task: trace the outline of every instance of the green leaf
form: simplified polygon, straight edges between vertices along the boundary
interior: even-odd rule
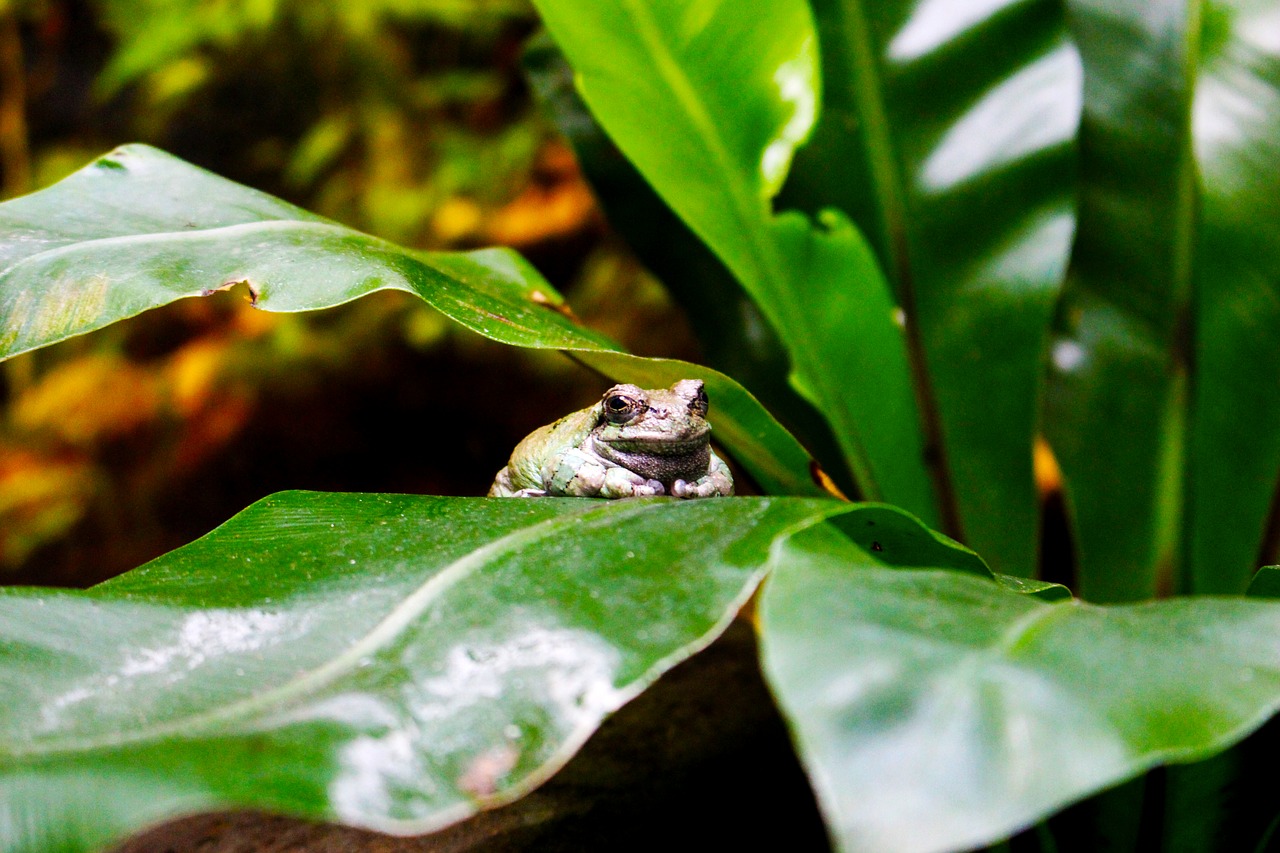
[[[1076,537],[1079,595],[1096,601],[1139,600],[1155,594],[1157,566],[1174,558],[1179,488],[1176,473],[1182,450],[1187,352],[1179,335],[1186,322],[1194,241],[1195,179],[1189,132],[1191,85],[1194,78],[1196,3],[1136,0],[1075,0],[1067,5],[1084,63],[1084,114],[1081,131],[1081,191],[1077,240],[1059,314],[1060,327],[1054,342],[1045,428],[1061,467]]]
[[[612,501],[466,499],[411,496],[284,493],[258,503],[202,539],[88,592],[11,588],[0,591],[0,847],[9,851],[92,850],[163,816],[206,809],[252,807],[406,833],[421,833],[522,795],[559,768],[606,716],[722,631],[764,571],[772,542],[787,531],[848,507],[840,502],[773,499]]]
[[[1080,228],[1059,315],[1060,328],[1054,343],[1045,427],[1062,470],[1075,534],[1080,595],[1097,601],[1128,601],[1155,595],[1158,567],[1174,558],[1180,467],[1187,354],[1177,336],[1188,312],[1194,236],[1194,163],[1188,133],[1194,64],[1194,4],[1076,1],[1069,8],[1084,61],[1084,118],[1080,136]]]
[[[1247,595],[1251,597],[1272,598],[1280,598],[1280,566],[1264,566],[1255,574],[1247,589]]]
[[[1254,568],[1280,467],[1280,403],[1257,389],[1268,386],[1280,365],[1274,342],[1280,329],[1278,254],[1274,236],[1280,224],[1280,144],[1280,47],[1271,3],[1080,2],[1071,8],[1086,67],[1080,231],[1061,313],[1062,333],[1055,343],[1047,428],[1062,467],[1077,536],[1082,596],[1110,600],[1151,596],[1165,570],[1182,591],[1240,593]]]
[[[997,575],[996,579],[1001,587],[1009,591],[1032,596],[1048,602],[1054,602],[1070,600],[1073,596],[1068,588],[1062,585],[1018,576]]]
[[[826,465],[840,487],[855,493],[827,422],[788,384],[789,367],[785,351],[758,309],[727,269],[662,200],[608,138],[575,91],[571,67],[544,32],[528,41],[521,61],[540,104],[573,147],[579,163],[613,229],[621,234],[640,260],[663,284],[684,310],[696,334],[705,363],[742,383],[788,426]]]
[[[573,65],[581,94],[602,126],[668,205],[709,245],[753,298],[790,354],[793,385],[826,415],[864,497],[899,504],[935,525],[939,516],[926,465],[903,336],[894,319],[894,305],[870,248],[844,217],[831,210],[819,215],[817,225],[795,210],[774,215],[769,204],[784,179],[796,144],[808,133],[817,112],[813,24],[804,0],[774,0],[754,4],[749,15],[720,0],[535,0],[544,22]]]
[[[1032,824],[1075,800],[1168,761],[1192,761],[1211,755],[1255,729],[1280,706],[1280,605],[1242,599],[1183,599],[1129,606],[1099,607],[1072,601],[1049,604],[963,572],[885,567],[870,553],[846,546],[842,560],[824,524],[779,543],[774,571],[761,598],[760,618],[765,672],[785,713],[837,846],[843,850],[950,851],[992,843]]]
[[[729,373],[768,402],[761,389],[786,388],[786,355],[750,300],[726,268],[662,201],[595,122],[573,86],[573,74],[562,54],[544,32],[526,43],[522,64],[541,106],[572,146],[579,163],[610,222],[649,270],[658,276],[687,311],[709,365]]]
[[[1155,595],[1158,567],[1173,560],[1178,518],[1187,354],[1177,335],[1188,313],[1194,230],[1194,165],[1188,134],[1194,64],[1194,4],[1076,1],[1068,6],[1084,63],[1084,115],[1080,136],[1080,224],[1053,342],[1045,428],[1061,466],[1078,556],[1078,593],[1095,601],[1130,601]]]
[[[814,0],[822,56],[823,110],[812,140],[799,151],[782,201],[808,210],[829,205],[845,211],[869,238],[907,314],[914,356],[923,368],[917,382],[930,419],[929,442],[937,444],[949,478],[948,500],[960,535],[1000,571],[1027,576],[1036,570],[1039,511],[1032,475],[1032,446],[1037,427],[1047,329],[1068,257],[1074,226],[1075,138],[1080,109],[1080,63],[1057,1],[956,3],[948,0]]]
[[[1239,1],[1204,5],[1200,70],[1193,103],[1192,125],[1201,192],[1194,280],[1196,327],[1187,463],[1189,482],[1188,510],[1187,591],[1239,594],[1255,568],[1280,469],[1280,397],[1270,391],[1280,370],[1280,220],[1280,54],[1274,3]]]
[[[409,291],[464,326],[493,339],[517,346],[564,349],[586,364],[622,381],[666,384],[685,377],[705,379],[712,399],[715,432],[766,491],[815,495],[827,494],[814,479],[812,458],[737,383],[722,374],[682,362],[641,359],[622,352],[608,339],[576,324],[560,296],[516,253],[499,249],[462,253],[432,253],[407,249],[339,225],[264,194],[215,176],[153,148],[133,144],[118,149],[50,188],[0,205],[0,359],[92,330],[180,298],[204,295],[234,283],[247,282],[257,307],[274,311],[300,311],[330,307],[382,289]]]
[[[153,148],[135,145],[121,147],[48,189],[0,205],[0,354],[6,357],[91,330],[182,297],[199,296],[239,282],[247,282],[257,307],[278,311],[301,311],[337,305],[382,288],[413,292],[456,321],[492,339],[521,346],[617,348],[605,338],[580,328],[553,309],[562,302],[512,251],[488,250],[463,254],[416,252],[344,227],[272,197],[218,177]],[[531,295],[542,287],[540,301]]]

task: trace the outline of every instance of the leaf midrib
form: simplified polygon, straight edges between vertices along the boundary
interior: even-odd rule
[[[767,278],[773,275],[776,262],[770,263],[771,247],[759,240],[760,227],[766,224],[762,202],[736,178],[738,171],[716,124],[693,85],[663,38],[661,29],[654,20],[644,0],[621,0],[621,4],[634,20],[634,30],[653,58],[660,77],[664,80],[707,148],[721,173],[729,178],[726,183],[732,203],[731,209],[738,226],[749,238],[745,242],[757,278]]]
[[[896,283],[908,315],[915,315],[913,295],[910,290],[910,261],[904,244],[907,227],[905,192],[901,172],[897,165],[887,111],[882,94],[883,88],[862,3],[856,0],[840,4],[841,25],[839,32],[845,43],[845,55],[849,58],[850,86],[863,125],[871,176],[877,187],[876,198],[882,200],[881,215],[886,250],[889,254],[894,268],[889,271]]]
[[[603,507],[544,520],[491,541],[447,565],[402,600],[378,623],[336,656],[276,687],[234,701],[212,710],[176,718],[151,726],[89,738],[51,738],[33,743],[0,747],[0,753],[11,759],[29,759],[74,752],[84,752],[177,736],[188,738],[204,734],[222,724],[238,722],[256,712],[268,710],[317,692],[358,667],[360,661],[386,648],[450,587],[506,553],[520,550],[541,539],[561,534],[585,521],[609,514],[624,519],[648,510],[651,504],[642,502],[620,507],[620,502],[607,502]]]
[[[661,36],[661,31],[643,0],[620,0],[622,6],[632,17],[637,35],[653,57],[660,77],[664,80],[698,133],[721,172],[729,178],[726,182],[734,219],[745,236],[744,242],[754,277],[734,269],[736,275],[768,313],[771,305],[778,315],[775,330],[789,342],[794,361],[792,369],[805,375],[808,383],[817,390],[842,428],[836,432],[864,496],[869,500],[877,500],[883,496],[853,419],[848,412],[841,395],[832,389],[821,366],[822,358],[810,345],[813,336],[788,331],[809,328],[799,302],[791,294],[788,277],[775,241],[769,233],[773,218],[769,213],[763,199],[758,199],[736,178],[738,172],[714,121],[687,76]],[[688,220],[687,224],[705,241],[714,246],[696,221]],[[733,269],[734,265],[729,258],[721,258]]]
[[[352,237],[389,247],[395,246],[382,239],[333,223],[298,220],[260,220],[232,225],[175,231],[160,231],[81,240],[63,244],[22,257],[0,271],[0,282],[20,267],[87,250],[96,250],[101,248],[151,243],[182,242],[195,238],[220,238],[228,234],[250,233],[255,230],[278,231],[296,230],[329,232]]]

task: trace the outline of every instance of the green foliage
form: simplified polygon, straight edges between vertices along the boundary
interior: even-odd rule
[[[798,2],[769,4],[748,17],[726,4],[647,3],[539,4],[547,25],[576,68],[581,95],[645,178],[737,277],[788,348],[795,388],[825,414],[865,498],[892,501],[936,524],[938,518],[913,412],[914,405],[903,337],[894,322],[893,306],[868,245],[835,211],[816,224],[795,212],[774,215],[769,202],[781,187],[796,143],[807,135],[816,117],[816,67],[808,9]],[[663,24],[686,15],[704,18],[693,37]],[[832,370],[833,364],[859,379],[858,394]],[[666,132],[652,133],[654,122],[660,122]]]
[[[622,380],[658,386],[686,377],[702,378],[717,401],[717,436],[739,451],[740,459],[767,490],[799,494],[824,494],[812,480],[810,456],[734,380],[712,371],[675,361],[638,359],[621,352],[609,340],[573,322],[561,298],[519,255],[501,249],[466,253],[434,253],[406,249],[344,227],[279,200],[212,175],[145,146],[123,146],[49,189],[0,206],[0,227],[8,237],[0,246],[0,261],[8,266],[0,281],[0,356],[6,357],[83,333],[183,297],[200,296],[243,282],[259,309],[289,312],[330,307],[385,288],[410,292],[467,328],[505,344],[572,351],[583,361]]]
[[[894,502],[976,548],[976,554],[892,507],[793,497],[615,504],[317,495],[278,496],[193,545],[85,594],[15,590],[2,597],[3,679],[23,690],[0,725],[6,760],[7,845],[85,849],[165,814],[208,805],[252,805],[420,831],[525,791],[560,765],[610,710],[717,633],[767,569],[759,623],[765,671],[839,848],[939,852],[998,842],[1092,793],[1139,779],[1039,826],[1028,845],[1256,845],[1277,814],[1274,802],[1229,803],[1222,790],[1252,788],[1257,765],[1228,750],[1280,708],[1280,627],[1271,568],[1254,575],[1280,471],[1280,404],[1275,403],[1280,70],[1273,6],[1261,3],[948,3],[769,0],[742,11],[717,0],[535,0],[595,119],[691,235],[701,240],[759,311],[696,311],[697,323],[736,325],[723,340],[760,341],[759,377],[788,374],[795,390],[822,418],[862,496]],[[459,323],[505,344],[564,351],[610,375],[652,386],[690,375],[708,381],[717,436],[767,493],[818,496],[825,478],[808,454],[734,379],[695,365],[635,357],[575,322],[558,295],[512,252],[431,253],[397,247],[137,146],[119,149],[52,189],[0,206],[0,357],[39,347],[186,296],[246,281],[260,309],[300,312],[387,289],[411,292]],[[1077,559],[1075,583],[1088,605],[1034,576],[1041,535],[1032,446],[1042,432],[1060,463]],[[297,628],[276,647],[259,627],[227,654],[181,655],[182,627],[256,615]],[[409,765],[366,764],[386,798],[350,809],[334,757],[353,744],[403,744]],[[470,648],[507,649],[520,629],[573,634],[565,658],[541,657],[527,679],[519,654],[467,655]],[[118,811],[72,821],[92,770],[119,781]],[[276,777],[211,770],[213,751],[271,765]],[[608,147],[578,128],[588,173],[607,176]],[[566,660],[575,674],[568,725],[551,690]],[[1236,594],[1125,605],[1163,590]],[[1201,761],[1151,784],[1139,777],[1157,764]],[[554,109],[564,124],[589,120],[570,99]],[[620,209],[628,185],[604,183],[606,208]],[[85,647],[73,625],[111,640]],[[512,747],[511,726],[538,742]]]
[[[522,794],[557,770],[606,716],[721,631],[759,581],[779,532],[848,507],[833,501],[754,499],[726,502],[453,499],[433,497],[283,493],[254,505],[206,537],[112,581],[85,592],[11,588],[0,594],[4,648],[0,670],[8,699],[0,716],[0,847],[9,851],[92,850],[154,820],[191,809],[254,806],[405,833],[424,832]],[[642,611],[651,615],[641,627],[615,614]],[[530,572],[533,564],[574,567],[573,571]],[[95,641],[80,642],[89,624]]]
[[[882,569],[872,553],[836,540],[826,528],[814,528],[788,540],[761,604],[764,667],[792,723],[833,836],[842,850],[962,850],[1014,832],[1078,797],[1162,762],[1195,760],[1213,755],[1280,708],[1280,610],[1242,599],[1176,600],[1120,607],[1095,607],[1075,601],[1049,603],[1000,591],[999,587],[956,571]],[[814,655],[816,637],[825,637],[824,654]]]

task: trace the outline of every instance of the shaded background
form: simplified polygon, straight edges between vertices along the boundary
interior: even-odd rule
[[[521,48],[538,24],[523,0],[377,0],[350,5],[336,0],[50,0],[6,4],[0,14],[0,173],[5,198],[46,186],[118,144],[138,140],[362,230],[410,246],[443,250],[507,244],[523,252],[570,300],[582,320],[640,354],[701,359],[687,325],[663,289],[609,232],[568,148],[535,105],[520,69]],[[593,401],[608,383],[559,355],[501,347],[459,328],[405,294],[382,293],[330,311],[301,315],[260,313],[236,292],[192,299],[0,364],[0,582],[88,586],[198,537],[262,495],[289,488],[481,495],[517,440],[536,426]]]

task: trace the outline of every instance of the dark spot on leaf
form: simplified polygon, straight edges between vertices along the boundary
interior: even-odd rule
[[[880,552],[884,550],[882,545],[877,541],[873,541],[871,544],[871,550],[875,552]]]
[[[809,464],[810,473],[812,481],[829,494],[842,500],[848,501],[849,499],[819,465],[816,460],[810,459]]]
[[[477,310],[488,318],[495,320],[510,326],[519,328],[518,324],[505,316],[493,312],[477,306]]]

